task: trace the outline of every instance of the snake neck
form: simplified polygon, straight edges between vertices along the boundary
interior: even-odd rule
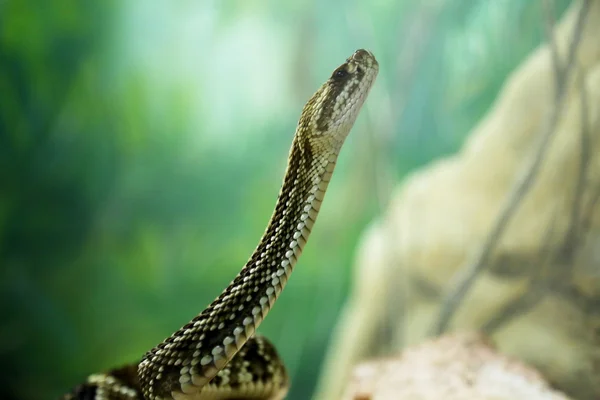
[[[255,284],[254,291],[259,294],[263,285],[268,298],[274,294],[276,298],[285,284],[288,276],[292,271],[308,239],[316,220],[337,159],[337,153],[315,155],[309,142],[302,142],[302,135],[298,134],[289,153],[288,165],[274,211],[264,234],[249,260],[227,291],[240,284],[247,276],[252,276],[252,280]],[[269,288],[275,290],[273,294]]]
[[[224,331],[229,327],[236,344],[241,345],[245,338],[251,336],[270,310],[286,284],[305,246],[317,217],[337,159],[337,152],[328,154],[315,154],[309,141],[304,141],[301,133],[297,132],[289,154],[287,167],[272,217],[258,245],[246,264],[237,276],[213,304],[220,304],[226,298],[228,304],[235,313],[225,323]],[[213,309],[212,304],[207,311]]]
[[[325,152],[318,143],[311,143],[302,132],[303,127],[299,124],[290,152],[286,171],[274,212],[256,249],[240,272],[227,288],[203,312],[158,346],[146,354],[139,366],[140,383],[145,396],[150,399],[158,398],[157,393],[172,392],[176,398],[185,398],[196,393],[216,375],[254,333],[271,308],[283,289],[307,241],[315,222],[336,162],[339,149]],[[159,360],[164,360],[167,364],[161,366]]]

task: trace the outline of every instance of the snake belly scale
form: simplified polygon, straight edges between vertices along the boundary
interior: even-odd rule
[[[227,288],[205,309],[191,321],[144,355],[140,362],[88,377],[87,381],[64,396],[64,400],[142,400],[272,399],[284,399],[289,387],[289,380],[285,368],[274,347],[266,338],[254,334],[257,328],[266,316],[285,286],[313,228],[342,146],[377,76],[378,64],[371,52],[360,49],[348,58],[317,91],[305,105],[298,123],[289,154],[286,172],[273,214],[257,247],[246,264]]]

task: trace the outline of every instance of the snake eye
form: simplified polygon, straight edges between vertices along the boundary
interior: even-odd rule
[[[342,78],[346,77],[348,74],[349,73],[345,70],[347,69],[339,69],[335,71],[334,76],[334,77],[339,79]]]

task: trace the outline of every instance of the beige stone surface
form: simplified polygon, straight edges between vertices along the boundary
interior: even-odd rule
[[[342,400],[531,400],[569,400],[567,396],[551,388],[538,371],[517,360],[498,353],[483,335],[464,333],[447,336],[406,349],[400,356],[362,363],[354,369]]]
[[[509,77],[492,108],[473,131],[459,153],[436,162],[409,177],[396,189],[387,212],[365,232],[356,257],[354,287],[332,340],[316,399],[334,400],[339,398],[354,365],[365,359],[423,341],[438,316],[441,297],[449,288],[456,273],[468,263],[490,230],[505,199],[531,155],[540,131],[554,105],[554,80],[548,46],[540,46]],[[584,196],[586,203],[600,183],[600,2],[592,1],[577,56],[577,79],[572,79],[567,99],[554,138],[535,183],[521,204],[497,246],[493,263],[472,288],[452,322],[451,329],[479,330],[511,301],[532,290],[528,280],[533,271],[544,268],[543,277],[549,277],[548,295],[528,311],[516,316],[494,332],[493,338],[501,352],[520,358],[539,369],[549,381],[575,398],[583,400],[600,399],[600,211],[585,218],[591,229],[580,242],[575,258],[554,258],[548,266],[542,259],[558,251],[572,220],[572,206],[580,162],[581,94],[577,89],[581,81],[589,103],[590,163]],[[557,26],[556,36],[559,52],[564,55],[572,33],[580,2],[575,2]],[[564,288],[562,292],[553,288],[554,283]],[[546,239],[551,226],[552,236]]]

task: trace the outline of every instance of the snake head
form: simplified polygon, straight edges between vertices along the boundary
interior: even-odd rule
[[[379,65],[372,53],[363,49],[359,49],[334,71],[331,76],[318,90],[308,102],[305,107],[299,122],[299,131],[305,131],[314,138],[319,136],[330,144],[340,146],[348,134],[374,82],[379,70]]]

